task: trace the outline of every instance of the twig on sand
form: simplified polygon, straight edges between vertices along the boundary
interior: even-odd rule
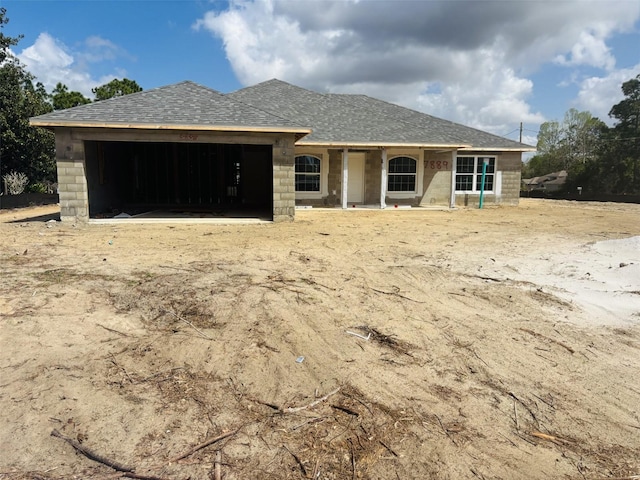
[[[568,442],[568,441],[553,435],[547,434],[541,432],[535,431],[531,431],[530,435],[537,438],[549,441],[558,445],[564,445],[570,442]]]
[[[283,412],[288,413],[294,413],[303,410],[311,408],[326,400],[331,396],[337,393],[342,387],[338,387],[324,396],[306,405],[297,407],[289,407],[283,410]]]
[[[109,353],[112,362],[116,367],[120,368],[131,383],[135,383],[128,373],[124,367],[118,364],[114,355],[112,354],[114,353]]]
[[[386,449],[395,457],[399,457],[399,455],[385,443],[381,440],[379,440],[379,443]]]
[[[525,403],[512,392],[508,392],[508,393],[513,399],[518,401],[528,412],[536,424],[537,425],[539,424],[538,420],[536,416],[529,406]]]
[[[194,329],[198,334],[204,338],[209,340],[213,340],[213,338],[207,335],[192,324],[192,323],[173,312],[167,310],[163,310],[167,313],[168,313],[172,315],[179,320],[182,321]]]
[[[439,416],[437,415],[435,415],[440,425],[447,437],[451,440],[454,445],[458,446],[456,442],[453,438],[449,433],[448,429],[444,426]]]
[[[367,341],[369,340],[371,336],[371,332],[366,336],[362,335],[358,333],[347,330],[346,329],[346,333],[357,337]]]
[[[350,438],[349,440],[350,448],[352,464],[352,479],[355,480],[356,478],[356,461],[355,457],[353,444]]]
[[[90,459],[110,467],[120,472],[133,472],[134,468],[123,465],[117,462],[99,455],[89,448],[82,445],[78,442],[60,433],[58,430],[54,429],[51,433],[52,436],[62,439],[73,447],[77,451]]]
[[[121,476],[128,478],[138,479],[139,480],[165,480],[164,478],[160,477],[144,475],[135,473],[136,472],[123,472]]]
[[[417,303],[427,303],[425,302],[413,299],[396,292],[390,292],[370,287],[370,289],[378,293],[384,294],[387,295],[395,296]]]
[[[220,450],[216,450],[215,463],[214,472],[215,476],[215,480],[221,480],[221,459],[222,459]]]
[[[98,324],[96,325],[110,332],[115,333],[122,336],[128,337],[131,336],[127,334],[111,328],[105,326],[101,324]]]
[[[188,451],[169,460],[169,463],[174,463],[187,457],[195,453],[200,450],[209,446],[217,442],[234,435],[238,433],[242,427],[242,426],[234,430],[220,435],[216,437],[210,439],[201,444],[194,447]]]
[[[545,339],[554,343],[564,348],[572,354],[575,353],[575,350],[569,346],[564,343],[554,339],[541,334],[532,330],[525,328],[520,328],[521,331],[528,333],[539,338]]]
[[[287,452],[291,454],[300,468],[305,478],[306,476],[307,478],[307,471],[299,457],[294,453],[285,445],[283,443],[283,447],[287,450]]]
[[[640,474],[636,475],[632,475],[623,477],[606,477],[606,480],[636,480],[640,479]],[[605,477],[603,477],[603,480],[605,480]]]
[[[533,397],[534,396],[550,407],[555,410],[555,406],[549,401],[537,395],[532,393]]]

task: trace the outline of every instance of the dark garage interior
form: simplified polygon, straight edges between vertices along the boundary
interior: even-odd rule
[[[273,200],[272,145],[224,144],[98,141],[85,141],[85,152],[90,218],[109,218],[120,214],[137,215],[207,217],[255,217],[267,220],[273,220],[272,206]]]

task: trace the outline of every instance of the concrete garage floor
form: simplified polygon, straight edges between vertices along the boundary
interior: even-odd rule
[[[211,210],[191,211],[178,209],[164,210],[159,209],[132,215],[122,214],[109,218],[93,218],[89,220],[90,224],[134,223],[226,223],[268,223],[272,222],[271,217],[257,211],[249,210],[235,210],[215,211]]]

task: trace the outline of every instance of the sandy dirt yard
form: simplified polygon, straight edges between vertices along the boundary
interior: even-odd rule
[[[57,222],[57,207],[38,207],[0,212],[0,479],[140,478],[145,479],[561,479],[640,478],[640,205],[525,200],[519,206],[452,210],[300,210],[291,224],[138,224],[74,225]]]

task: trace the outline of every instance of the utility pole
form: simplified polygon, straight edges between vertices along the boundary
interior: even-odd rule
[[[523,124],[524,123],[520,122],[519,137],[519,142],[522,143],[523,126]]]

